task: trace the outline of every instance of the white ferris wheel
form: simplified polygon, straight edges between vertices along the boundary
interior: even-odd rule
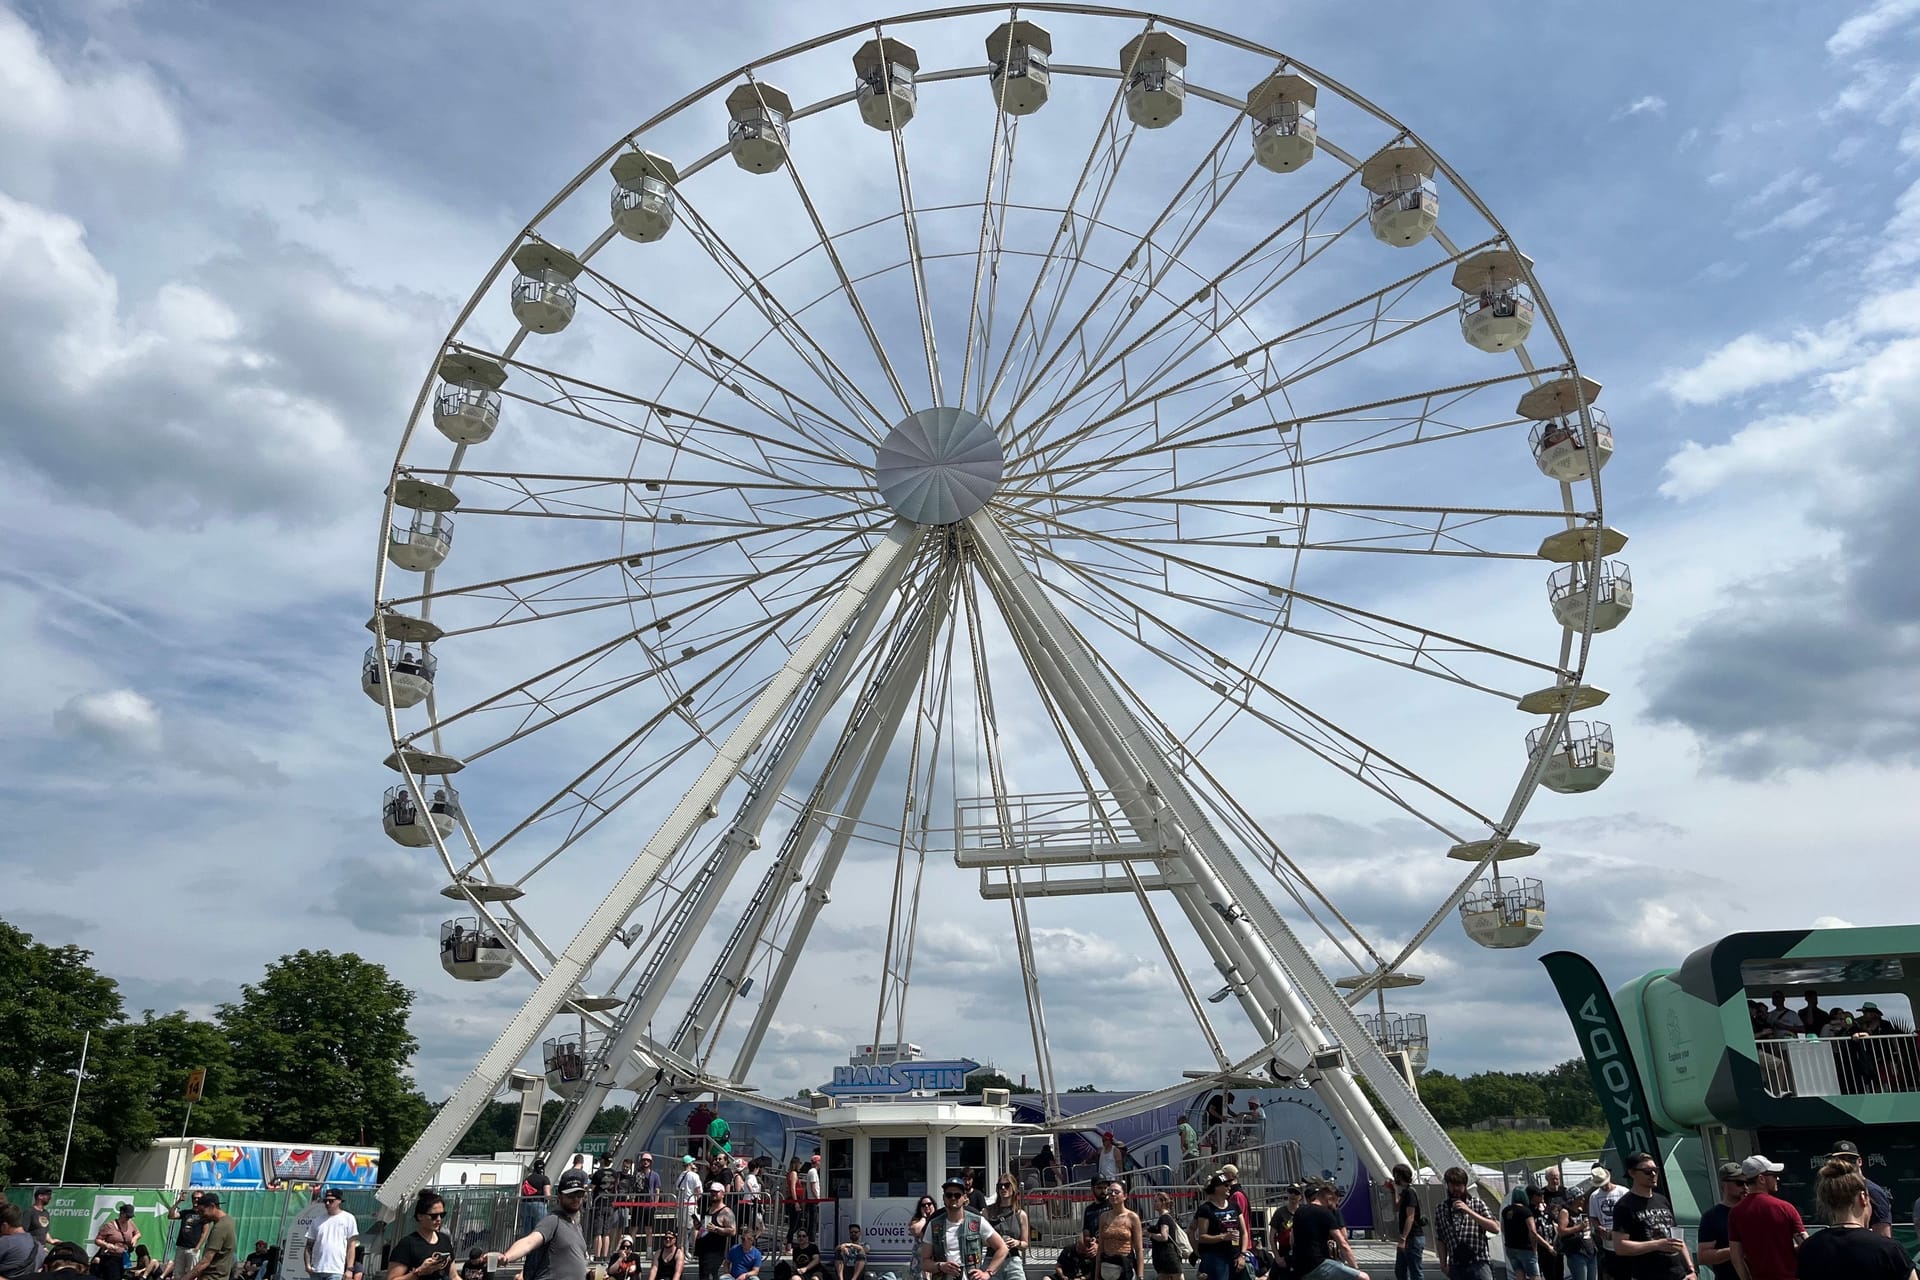
[[[1008,906],[1041,1093],[1055,1096],[1035,922],[1104,894],[1128,901],[1217,1070],[1309,1081],[1375,1170],[1393,1145],[1358,1076],[1434,1163],[1457,1154],[1385,1051],[1413,1047],[1383,1001],[1423,941],[1455,916],[1484,947],[1524,946],[1546,922],[1542,884],[1506,868],[1538,850],[1516,828],[1535,791],[1586,792],[1614,768],[1609,726],[1579,717],[1607,696],[1586,681],[1590,643],[1631,609],[1631,580],[1603,514],[1600,473],[1614,442],[1526,256],[1453,168],[1404,125],[1331,77],[1251,40],[1167,18],[1083,4],[930,10],[830,32],[718,77],[618,139],[551,199],[485,275],[438,354],[396,451],[362,687],[385,708],[398,780],[384,799],[386,834],[437,855],[456,916],[441,927],[441,963],[459,980],[530,973],[535,991],[386,1185],[393,1204],[423,1182],[535,1045],[572,1107],[555,1145],[566,1150],[613,1088],[637,1091],[633,1141],[676,1089],[741,1090],[830,900],[865,891],[881,964],[873,1039],[904,1038],[916,932],[959,889]],[[1460,876],[1420,930],[1395,945],[1364,935],[1291,852],[1281,815],[1301,811],[1413,822]],[[1230,1001],[1246,1023],[1223,1032],[1210,1015]]]

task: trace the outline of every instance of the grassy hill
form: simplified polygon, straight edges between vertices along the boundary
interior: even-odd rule
[[[1600,1150],[1609,1142],[1607,1132],[1601,1128],[1572,1128],[1568,1129],[1533,1131],[1451,1129],[1447,1131],[1468,1160],[1476,1164],[1498,1167],[1506,1161],[1532,1157],[1548,1157],[1570,1153]],[[1405,1152],[1408,1148],[1404,1137],[1396,1134]]]

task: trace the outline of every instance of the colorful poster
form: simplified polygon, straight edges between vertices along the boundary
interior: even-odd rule
[[[303,1147],[196,1141],[192,1144],[189,1184],[194,1187],[241,1189],[258,1189],[275,1186],[324,1185],[372,1189],[377,1183],[377,1153],[375,1149]]]

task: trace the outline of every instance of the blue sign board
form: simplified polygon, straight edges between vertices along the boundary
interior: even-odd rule
[[[979,1069],[980,1064],[969,1059],[944,1061],[908,1061],[884,1065],[860,1065],[834,1068],[832,1083],[820,1091],[834,1097],[905,1095],[918,1092],[958,1091],[964,1089],[967,1075]]]

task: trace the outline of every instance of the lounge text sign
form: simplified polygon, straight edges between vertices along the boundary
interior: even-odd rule
[[[914,1061],[883,1065],[860,1065],[835,1068],[832,1082],[820,1091],[836,1097],[857,1096],[865,1097],[964,1090],[967,1075],[980,1068],[977,1062],[965,1059],[945,1061]]]

